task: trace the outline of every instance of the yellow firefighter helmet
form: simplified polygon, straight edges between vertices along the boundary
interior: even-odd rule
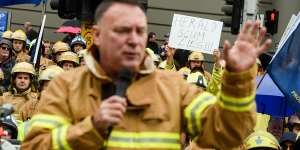
[[[53,46],[53,50],[54,54],[58,53],[59,52],[64,52],[71,51],[70,46],[68,44],[61,41],[56,42]]]
[[[14,31],[11,37],[11,39],[12,39],[15,40],[13,39],[17,40],[24,41],[25,43],[27,38],[25,32],[24,31],[19,29],[20,30],[16,30],[15,33]]]
[[[193,52],[189,55],[188,60],[189,61],[204,61],[204,57],[202,53],[200,52]]]
[[[152,49],[148,48],[145,49],[145,50],[147,54],[151,57],[154,62],[158,62],[159,63],[161,61],[160,56],[155,54]]]
[[[11,39],[12,37],[13,32],[9,30],[8,30],[4,32],[3,31],[2,38]]]
[[[35,75],[35,70],[32,64],[31,64],[27,62],[22,62],[15,64],[16,65],[12,68],[12,72],[11,73],[13,74],[21,72],[26,73],[28,73],[32,75]]]
[[[69,51],[67,52],[63,52],[58,58],[58,63],[60,63],[64,61],[68,61],[73,62],[78,65],[79,63],[79,58],[77,54],[73,52]]]
[[[39,74],[39,79],[37,80],[42,81],[49,81],[53,79],[55,77],[65,71],[60,67],[56,65],[50,65],[52,66],[48,66],[45,70],[41,71],[40,76]]]
[[[277,140],[273,135],[266,131],[261,130],[257,130],[259,131],[254,132],[246,138],[245,143],[245,147],[247,150],[253,148],[260,148],[258,147],[265,148],[272,148],[278,150],[280,149],[280,146]]]
[[[152,55],[154,55],[154,51],[152,49],[148,48],[145,49],[146,53],[147,53],[151,56]]]

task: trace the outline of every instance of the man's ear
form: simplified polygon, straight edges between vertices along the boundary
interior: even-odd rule
[[[93,25],[92,29],[93,39],[94,42],[93,43],[98,46],[101,42],[101,38],[100,40],[101,36],[100,38],[101,31],[101,27],[98,26],[100,25],[95,24],[97,25]]]

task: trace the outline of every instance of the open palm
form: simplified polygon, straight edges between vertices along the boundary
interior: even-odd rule
[[[230,47],[230,43],[227,41],[224,42],[224,50],[226,65],[227,70],[234,72],[240,72],[245,71],[251,68],[256,62],[256,58],[262,53],[267,50],[271,43],[271,42],[270,38],[262,43],[263,40],[266,33],[266,28],[263,28],[259,30],[260,23],[258,20],[257,22],[247,21],[244,25],[242,29],[237,38],[237,39],[232,47]],[[259,32],[259,34],[256,33]]]

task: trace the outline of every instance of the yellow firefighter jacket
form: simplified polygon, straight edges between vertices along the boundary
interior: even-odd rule
[[[16,90],[14,90],[15,92],[5,92],[1,98],[1,104],[4,104],[9,103],[13,105],[15,110],[14,115],[15,116],[17,120],[24,121],[25,121],[31,118],[35,111],[38,103],[38,94],[30,91],[32,90],[30,89],[28,89],[28,90],[22,93],[17,94]]]
[[[46,91],[42,94],[38,113],[32,119],[30,123],[30,130],[21,148],[25,150],[34,149],[44,150],[49,149],[67,149],[90,150],[97,150],[106,146],[108,150],[125,149],[141,149],[145,150],[156,149],[181,149],[180,140],[180,133],[185,130],[194,140],[200,146],[227,150],[233,147],[239,146],[243,143],[243,139],[247,137],[255,126],[255,104],[254,100],[255,92],[255,84],[256,68],[254,67],[246,72],[238,73],[224,72],[223,76],[221,92],[216,96],[203,91],[195,86],[187,84],[180,74],[172,71],[158,70],[153,65],[144,65],[150,63],[152,59],[145,59],[143,68],[135,77],[133,82],[126,91],[126,95],[131,107],[128,107],[123,120],[117,125],[113,129],[109,137],[103,137],[96,131],[92,124],[91,115],[98,109],[101,102],[101,85],[111,82],[111,78],[108,77],[95,58],[89,53],[85,58],[86,66],[64,73],[51,81]]]
[[[45,70],[48,66],[52,65],[56,65],[57,64],[53,61],[47,58],[42,56],[40,60],[40,68],[38,69],[43,70]]]
[[[22,51],[16,54],[16,61],[17,63],[22,62],[30,62],[31,57],[26,53],[26,52]]]

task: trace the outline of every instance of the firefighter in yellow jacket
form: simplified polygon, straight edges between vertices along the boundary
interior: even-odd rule
[[[45,70],[41,71],[41,72],[38,79],[39,81],[40,89],[39,87],[40,91],[39,89],[40,92],[44,90],[45,90],[46,87],[48,87],[49,83],[53,78],[57,76],[63,72],[65,71],[60,67],[56,65],[50,65],[52,66],[48,66]]]
[[[25,32],[21,30],[15,30],[17,31],[13,32],[12,36],[11,39],[12,37],[13,47],[13,53],[16,58],[16,62],[29,62],[31,58],[27,53],[26,46],[26,42],[27,38]]]
[[[51,60],[46,57],[47,54],[45,52],[45,48],[44,44],[45,44],[43,41],[41,48],[42,51],[41,54],[39,62],[39,71],[45,70],[48,66],[55,65],[57,64],[55,62]],[[37,41],[35,38],[30,44],[30,48],[29,46],[30,51],[35,51],[34,49]]]
[[[58,57],[57,61],[58,65],[66,71],[70,70],[78,66],[79,66],[79,58],[77,54],[73,52],[69,51],[70,52],[64,52],[59,56]]]
[[[1,68],[0,71],[0,85],[1,83],[0,88],[0,96],[2,96],[4,91],[5,91],[4,87],[3,86],[4,74]]]
[[[42,94],[38,112],[32,119],[29,133],[22,144],[22,149],[87,149],[91,150],[106,149],[110,150],[117,149],[180,149],[180,133],[185,129],[198,145],[205,148],[227,149],[241,145],[244,139],[249,135],[255,124],[255,82],[256,70],[255,61],[256,57],[267,49],[271,41],[260,43],[267,29],[261,29],[258,37],[256,33],[261,23],[246,22],[234,46],[230,49],[229,42],[225,43],[225,60],[227,64],[223,75],[222,88],[217,97],[210,94],[185,82],[181,75],[175,72],[155,69],[153,62],[145,52],[147,33],[147,23],[144,11],[139,7],[138,2],[130,1],[102,1],[95,14],[96,24],[93,28],[93,36],[94,44],[86,56],[86,66],[77,68],[63,73],[51,81],[46,91]],[[125,92],[126,98],[115,95],[115,89],[120,83],[119,77],[123,69],[129,69],[133,74],[130,85]]]
[[[45,70],[42,70],[40,74],[38,79],[39,81],[39,97],[41,93],[46,89],[49,84],[49,82],[64,71],[63,69],[56,65],[50,65],[52,66],[48,66]],[[22,122],[18,124],[18,139],[19,141],[23,141],[25,137],[28,133],[30,122],[30,120],[29,120]],[[34,108],[36,113],[38,110],[38,106]]]
[[[57,64],[58,57],[64,52],[71,51],[70,47],[67,43],[60,41],[59,41],[57,42],[53,45],[53,48],[54,60]]]
[[[32,82],[35,75],[35,71],[33,65],[29,63],[25,62],[20,62],[22,63],[17,63],[12,69],[12,84],[10,88],[9,92],[4,93],[1,100],[1,104],[10,103],[14,106],[16,119],[24,121],[30,119],[35,110],[35,108],[38,102],[37,95],[38,97],[37,93],[33,92],[34,88]]]

